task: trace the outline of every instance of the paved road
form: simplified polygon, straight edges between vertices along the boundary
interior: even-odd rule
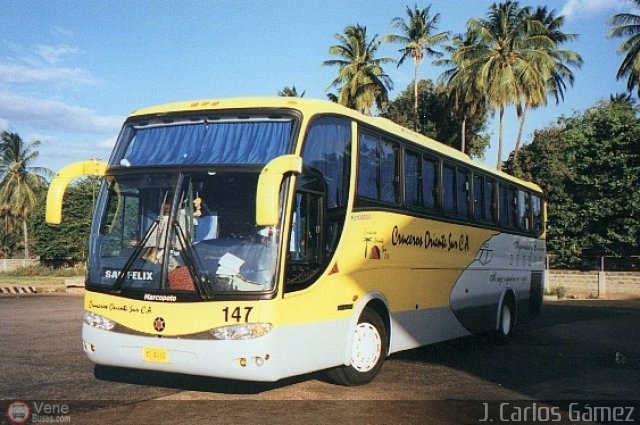
[[[0,424],[10,423],[5,415],[9,401],[19,399],[31,405],[32,414],[38,406],[33,400],[48,400],[54,410],[67,408],[67,417],[74,423],[253,423],[421,423],[481,423],[487,405],[496,424],[523,410],[513,400],[565,400],[540,407],[528,401],[524,404],[547,414],[556,412],[553,407],[560,406],[563,419],[570,419],[568,402],[586,400],[608,400],[627,406],[640,397],[640,301],[569,301],[546,304],[542,317],[519,328],[510,343],[500,344],[485,336],[477,336],[435,345],[394,355],[385,364],[381,373],[371,385],[347,389],[324,382],[320,374],[307,375],[272,384],[243,383],[206,378],[125,370],[95,370],[80,349],[82,298],[77,295],[0,296]],[[590,408],[574,404],[573,415],[584,414]],[[616,362],[616,352],[624,356],[626,363]],[[636,422],[640,422],[640,404],[636,409]],[[506,401],[506,411],[497,410]],[[424,400],[472,400],[468,401],[428,401]]]

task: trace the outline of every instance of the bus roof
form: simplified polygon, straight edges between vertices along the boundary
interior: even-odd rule
[[[218,110],[274,108],[288,108],[298,110],[305,116],[309,117],[321,113],[342,115],[367,124],[382,131],[399,136],[410,141],[490,174],[498,176],[538,192],[542,191],[538,185],[517,178],[488,166],[482,162],[472,159],[467,155],[458,150],[399,125],[385,118],[368,116],[333,102],[324,100],[292,97],[254,97],[252,98],[235,98],[187,101],[157,105],[139,109],[131,113],[130,117],[135,117],[182,112],[194,112]]]

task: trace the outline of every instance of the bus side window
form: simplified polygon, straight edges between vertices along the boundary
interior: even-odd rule
[[[439,181],[438,177],[439,173],[438,166],[438,161],[424,156],[422,164],[422,183],[424,207],[433,211],[437,210],[439,206],[438,197],[438,189]]]
[[[518,192],[518,220],[520,229],[529,232],[532,230],[531,214],[531,210],[530,193],[520,190]]]
[[[531,198],[532,222],[532,231],[538,234],[542,232],[543,228],[542,207],[541,198],[536,195],[532,195]]]
[[[510,227],[513,225],[513,221],[511,221],[511,214],[513,210],[514,205],[510,202],[509,191],[507,185],[501,183],[498,185],[499,189],[499,222],[500,226],[505,227]]]
[[[446,214],[456,214],[456,207],[455,203],[456,199],[455,190],[455,169],[451,166],[444,164],[442,174],[443,174],[442,181],[442,195],[443,209]]]
[[[473,179],[473,203],[474,219],[477,221],[484,221],[485,204],[484,203],[486,200],[483,193],[484,191],[484,177],[474,174]]]
[[[421,158],[419,154],[408,151],[405,154],[405,201],[409,207],[422,207],[422,195],[421,162]]]
[[[469,171],[462,169],[457,169],[456,190],[456,195],[457,215],[462,218],[467,218],[469,215]]]
[[[399,146],[395,143],[366,133],[362,133],[360,138],[359,147],[358,170],[358,187],[357,192],[359,196],[387,203],[396,204],[399,200],[399,168],[398,159]]]
[[[495,188],[496,186],[494,181],[490,179],[486,179],[485,182],[483,195],[484,197],[484,217],[488,223],[496,223],[497,213],[496,192]]]

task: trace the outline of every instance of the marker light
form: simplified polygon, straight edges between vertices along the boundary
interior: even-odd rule
[[[263,336],[270,332],[272,328],[272,325],[268,323],[254,323],[250,324],[242,324],[220,327],[212,329],[209,331],[214,338],[220,340],[244,340],[258,338]]]
[[[109,331],[115,327],[115,322],[105,317],[90,311],[85,311],[84,316],[84,322],[89,325],[96,328]]]

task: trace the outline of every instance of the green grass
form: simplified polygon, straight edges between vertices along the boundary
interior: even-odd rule
[[[0,286],[10,286],[14,285],[25,286],[59,286],[57,285],[63,286],[65,281],[65,277],[45,276],[25,276],[9,275],[2,273],[0,276]]]
[[[76,268],[64,268],[56,269],[40,266],[32,266],[34,267],[20,268],[14,271],[0,273],[0,286],[18,285],[25,286],[53,286],[64,285],[65,279],[71,277],[84,276],[85,272],[84,267]]]

